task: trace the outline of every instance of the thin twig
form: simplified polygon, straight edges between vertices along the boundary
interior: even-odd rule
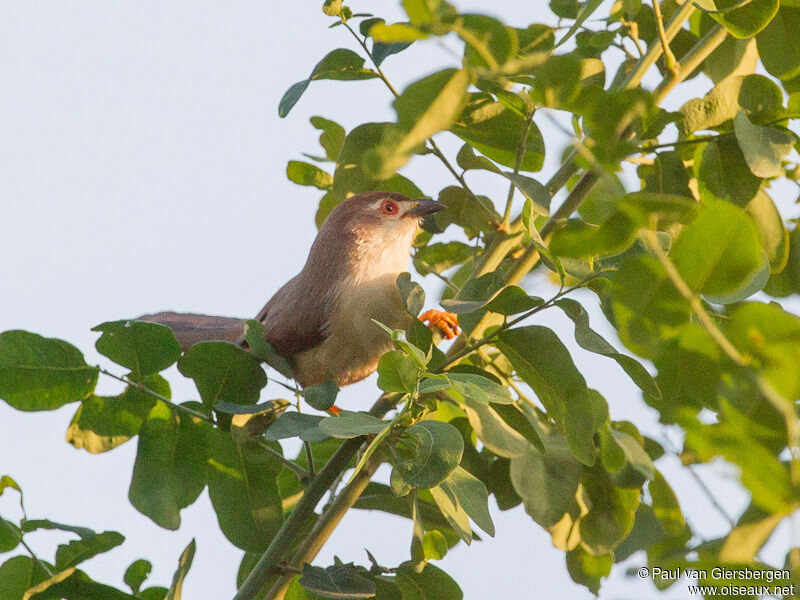
[[[675,75],[677,74],[678,66],[675,56],[671,50],[667,39],[660,7],[659,0],[652,0],[653,9],[657,25],[658,33],[664,56],[666,68]]]
[[[22,532],[14,528],[4,519],[0,518],[0,522],[6,529],[12,533],[12,534],[26,550],[32,558],[49,577],[53,577],[54,573],[47,564],[42,561],[34,552],[26,542]]]
[[[345,28],[349,31],[359,44],[374,66],[377,74],[395,98],[399,97],[399,93],[390,82],[376,61],[372,53],[367,46],[365,40],[358,36],[358,35],[347,22],[343,22]],[[444,155],[432,138],[426,140],[430,145],[431,153],[435,155],[473,199],[477,198],[466,182],[462,174],[458,172]]]
[[[517,147],[513,175],[518,175],[522,164],[527,147],[527,141],[533,122],[534,111],[531,111],[523,127]],[[510,183],[502,223],[503,228],[507,229],[510,223],[510,217],[514,193],[516,186],[513,180]]]
[[[310,443],[304,440],[303,443],[307,460],[308,466],[308,475],[312,477],[315,475],[314,459]]]
[[[99,372],[105,375],[128,385],[163,402],[172,408],[208,423],[212,425],[216,425],[215,421],[208,416],[187,406],[175,403],[170,399],[140,383],[133,380],[125,376],[119,376],[103,368],[98,367]],[[308,477],[309,473],[299,465],[288,459],[260,439],[256,438],[253,441],[261,448],[281,462],[285,466],[297,474],[301,481],[305,481]]]

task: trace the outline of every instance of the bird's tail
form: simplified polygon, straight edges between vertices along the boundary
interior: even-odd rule
[[[242,338],[245,319],[219,316],[187,313],[160,312],[155,314],[145,315],[136,318],[135,320],[161,324],[172,329],[183,351],[202,341],[227,341],[233,343],[239,343]]]

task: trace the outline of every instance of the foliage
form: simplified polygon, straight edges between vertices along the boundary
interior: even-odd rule
[[[340,391],[330,382],[295,392],[297,406],[278,398],[259,403],[268,379],[263,364],[290,378],[289,363],[264,341],[262,325],[249,320],[244,333],[251,352],[224,342],[204,341],[182,354],[170,330],[157,324],[122,321],[100,324],[97,350],[122,369],[122,375],[86,363],[80,351],[66,342],[19,330],[0,333],[0,397],[18,410],[37,411],[78,404],[66,437],[74,446],[97,454],[138,439],[129,500],[162,528],[178,529],[181,513],[207,487],[223,534],[245,552],[238,578],[240,600],[254,597],[269,583],[269,598],[461,599],[459,585],[434,565],[455,545],[495,534],[490,498],[504,511],[520,505],[563,553],[570,577],[595,592],[615,565],[640,551],[650,565],[760,565],[759,552],[779,523],[797,511],[800,480],[800,426],[795,405],[800,396],[800,320],[774,300],[800,294],[800,233],[772,201],[777,191],[797,184],[799,140],[789,124],[800,116],[800,55],[794,38],[800,26],[800,7],[779,1],[664,3],[659,12],[643,1],[613,2],[552,0],[549,6],[566,27],[508,25],[486,15],[463,14],[443,0],[402,0],[408,19],[397,24],[354,12],[339,0],[326,0],[323,10],[360,49],[336,48],[284,94],[278,110],[285,118],[314,80],[379,80],[394,98],[393,123],[362,123],[348,131],[329,118],[312,117],[323,152],[287,163],[289,180],[321,191],[316,224],[352,193],[381,189],[421,197],[417,184],[397,172],[410,161],[439,160],[453,177],[436,194],[448,209],[427,220],[415,244],[414,268],[445,281],[439,301],[460,316],[463,333],[447,350],[438,348],[424,325],[390,333],[395,347],[379,360],[377,384],[384,394],[371,412],[301,413],[301,399],[319,411],[329,410]],[[573,322],[576,344],[623,370],[664,424],[683,434],[685,468],[720,458],[737,466],[753,504],[720,540],[701,540],[686,522],[678,498],[657,466],[665,450],[630,422],[612,420],[605,397],[589,385],[564,343],[551,328],[526,321],[544,311],[561,312]],[[0,552],[17,551],[25,533],[41,527],[61,529],[81,537],[60,547],[52,564],[22,553],[0,565],[0,598],[177,598],[195,547],[187,548],[171,588],[140,588],[151,566],[139,560],[124,573],[130,594],[93,581],[75,565],[122,542],[122,535],[24,519],[0,522]],[[397,566],[343,564],[322,567],[309,564],[344,511],[355,508],[396,514],[411,520],[409,560]],[[382,70],[386,60],[446,35],[461,40],[464,55],[450,68],[428,73],[398,92]],[[547,181],[537,175],[552,148],[538,126],[559,112],[570,116],[573,130],[559,170]],[[659,107],[675,86],[705,73],[714,87],[671,113]],[[181,374],[194,380],[201,402],[174,402],[161,371],[176,363]],[[407,310],[416,317],[426,301],[421,287],[406,273],[396,283]],[[626,351],[606,340],[589,325],[587,303],[599,304]],[[110,398],[93,393],[99,374],[123,380],[126,390]],[[550,276],[543,297],[531,295],[523,277],[536,268]],[[434,138],[450,133],[464,143],[453,163]],[[277,440],[299,438],[305,448],[288,459]],[[664,79],[652,92],[640,82],[653,64]],[[496,184],[481,194],[469,185],[476,170]],[[392,466],[389,484],[370,480],[383,462]],[[795,548],[786,554],[795,578],[800,571],[800,558]],[[317,514],[314,507],[330,488],[332,500]],[[19,487],[4,477],[0,491]],[[754,74],[759,59],[768,75]]]

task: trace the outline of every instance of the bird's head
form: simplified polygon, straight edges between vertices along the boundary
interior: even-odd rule
[[[401,193],[376,191],[357,194],[345,200],[330,212],[318,235],[318,240],[337,240],[351,256],[360,261],[390,269],[399,264],[403,271],[407,263],[412,242],[422,217],[443,209],[444,205],[432,199],[411,199]],[[325,244],[329,249],[333,244]]]

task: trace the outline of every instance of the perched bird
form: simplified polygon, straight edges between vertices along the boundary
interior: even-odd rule
[[[402,194],[376,191],[358,194],[346,199],[329,214],[319,231],[302,271],[277,291],[255,318],[264,323],[266,340],[291,363],[296,380],[304,387],[331,380],[342,386],[361,380],[374,372],[380,356],[392,347],[389,336],[373,319],[393,328],[408,329],[412,318],[403,307],[396,284],[396,277],[406,270],[414,237],[422,217],[445,208],[439,202],[429,199],[412,200]],[[144,316],[139,319],[170,326],[184,349],[202,340],[225,340],[242,344],[243,319],[167,312]],[[422,315],[422,319],[441,329],[446,338],[456,335],[458,325],[455,315],[431,309]]]

